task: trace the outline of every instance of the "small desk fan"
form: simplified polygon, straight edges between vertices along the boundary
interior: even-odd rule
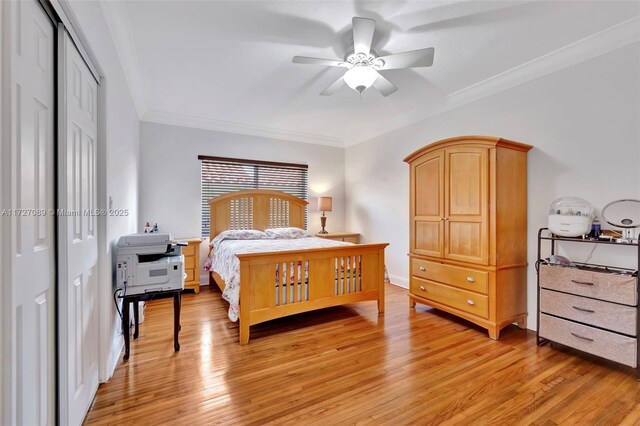
[[[611,225],[622,229],[622,238],[617,240],[617,242],[624,243],[632,243],[634,238],[633,229],[640,228],[640,200],[630,199],[622,199],[611,202],[602,209],[602,218]]]

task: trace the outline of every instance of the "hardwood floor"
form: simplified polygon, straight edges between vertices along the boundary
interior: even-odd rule
[[[132,342],[130,361],[120,362],[110,383],[101,385],[85,422],[89,424],[293,424],[297,425],[394,424],[640,424],[640,382],[636,382],[634,370],[561,347],[535,346],[535,334],[510,326],[504,330],[499,341],[490,341],[485,331],[452,316],[418,305],[415,311],[409,308],[406,289],[388,286],[385,316],[378,316],[376,304],[368,302],[307,313],[252,327],[250,345],[238,346],[238,326],[227,319],[227,306],[217,289],[203,287],[199,295],[188,294],[183,297],[181,351],[175,354],[172,342],[172,307],[170,299],[149,303],[138,341]]]

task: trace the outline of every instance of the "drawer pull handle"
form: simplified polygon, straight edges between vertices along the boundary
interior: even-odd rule
[[[575,280],[571,280],[571,282],[577,284],[593,286],[595,284],[592,282],[587,282]]]
[[[426,268],[424,266],[420,266],[419,269],[421,271],[426,271]]]
[[[421,289],[419,290],[426,291],[426,287],[422,285],[419,287]]]
[[[575,306],[573,306],[571,307],[579,311],[590,313],[594,313],[595,311],[593,310],[582,308]]]
[[[475,302],[473,300],[469,299],[466,300],[467,304],[471,305],[475,305]]]
[[[595,340],[593,339],[579,335],[575,333],[571,332],[571,336],[572,335],[577,338],[588,341],[592,342]]]
[[[473,277],[468,276],[466,279],[467,279],[467,281],[472,283],[476,281],[475,280]]]

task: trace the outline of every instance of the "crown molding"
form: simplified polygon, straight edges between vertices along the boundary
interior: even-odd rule
[[[345,145],[347,147],[368,141],[374,138],[417,122],[425,120],[474,101],[481,99],[563,70],[627,46],[640,42],[640,15],[584,38],[544,55],[450,94],[437,103],[425,107],[417,108],[407,113],[394,117],[379,125],[370,127],[365,131],[346,138]]]
[[[321,135],[267,127],[202,117],[186,115],[154,110],[148,110],[143,116],[141,120],[148,122],[172,125],[195,128],[262,137],[273,139],[332,146],[344,148],[345,144],[343,139]]]
[[[126,8],[125,2],[119,2],[104,0],[98,0],[106,21],[108,29],[115,47],[125,78],[139,118],[141,120],[147,110],[147,102],[138,58],[139,58],[135,45],[129,17]]]
[[[148,107],[140,66],[125,2],[115,2],[107,0],[98,0],[114,43],[140,120],[150,122],[197,128],[299,142],[341,147],[347,147],[368,141],[382,135],[430,118],[472,102],[476,101],[571,67],[635,43],[640,42],[640,16],[634,17],[546,54],[452,93],[433,103],[418,107],[378,123],[369,123],[366,130],[344,138],[259,126],[243,123],[151,110]]]

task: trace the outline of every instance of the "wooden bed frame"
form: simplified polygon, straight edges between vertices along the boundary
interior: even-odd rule
[[[377,300],[379,313],[384,313],[384,249],[389,244],[383,243],[300,250],[239,254],[241,283],[240,288],[240,344],[245,346],[249,342],[250,326],[277,318],[327,307],[369,300]],[[305,229],[305,208],[308,202],[280,191],[262,190],[244,190],[230,193],[210,200],[210,241],[224,230],[261,229],[293,226]],[[225,283],[219,274],[211,271],[209,281],[210,285],[216,284],[224,291]],[[276,268],[295,272],[294,283],[290,284],[289,273],[280,274],[281,285],[276,286]],[[349,274],[339,272],[339,265],[350,264]],[[308,276],[305,281],[304,268],[297,268],[300,263],[308,265]]]

